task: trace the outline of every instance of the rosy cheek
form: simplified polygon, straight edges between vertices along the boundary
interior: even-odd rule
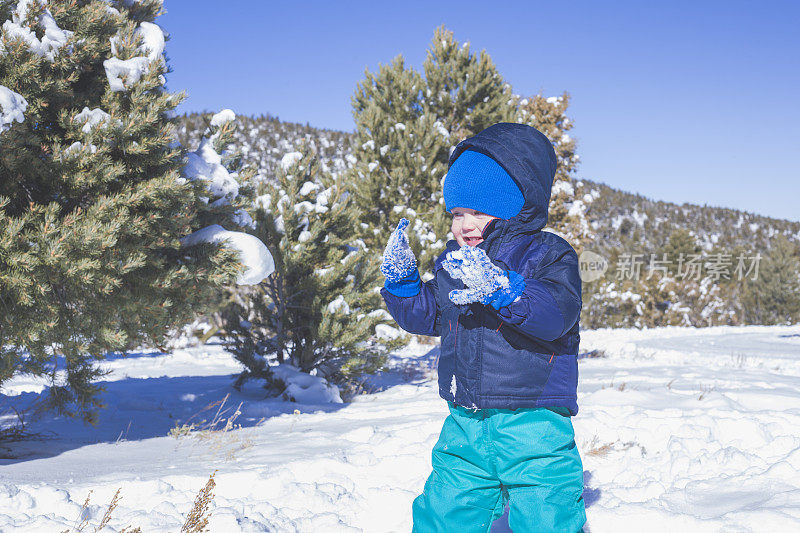
[[[454,220],[451,225],[451,232],[453,233],[454,237],[459,244],[461,244],[461,225],[458,221]]]

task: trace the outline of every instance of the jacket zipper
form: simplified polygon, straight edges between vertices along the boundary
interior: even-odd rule
[[[456,379],[457,369],[457,363],[458,359],[457,352],[457,344],[458,322],[459,318],[457,317],[454,337],[453,350],[454,350],[453,357],[453,378],[451,379]],[[452,318],[448,322],[450,332],[452,333],[453,329],[452,324]],[[455,396],[453,401],[455,402]]]

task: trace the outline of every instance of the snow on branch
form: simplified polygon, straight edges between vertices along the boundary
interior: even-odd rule
[[[28,104],[24,97],[4,86],[0,85],[0,133],[2,133],[11,127],[14,121],[22,123],[24,120],[24,112],[26,111]]]
[[[79,124],[83,124],[81,131],[85,133],[90,133],[93,128],[103,123],[111,118],[109,114],[100,108],[90,109],[88,107],[84,107],[82,111],[73,117],[73,121]],[[121,124],[121,121],[117,120],[117,124]]]
[[[142,76],[148,73],[152,62],[160,60],[163,56],[165,45],[165,38],[163,30],[157,24],[143,21],[135,31],[134,36],[141,36],[142,44],[136,49],[141,55],[122,60],[117,56],[122,37],[119,33],[110,39],[112,57],[103,62],[107,78],[112,91],[124,91],[140,80]]]
[[[208,190],[215,198],[224,202],[238,197],[239,187],[238,182],[222,163],[221,157],[212,146],[212,140],[203,137],[197,150],[188,154],[188,161],[182,173],[185,178],[191,181],[201,179],[206,181]]]
[[[213,115],[210,121],[210,127],[220,127],[224,124],[234,121],[236,117],[235,113],[230,109],[225,109]]]
[[[220,242],[225,241],[225,245],[240,251],[240,260],[246,267],[246,271],[238,276],[237,283],[241,285],[256,285],[275,271],[274,261],[265,244],[256,237],[246,233],[225,230],[221,225],[214,224],[193,233],[181,239],[182,246],[191,246],[204,242]],[[188,153],[188,160],[182,171],[183,179],[194,180],[205,180],[208,192],[213,196],[212,205],[227,205],[239,195],[239,185],[236,173],[228,170],[222,163],[222,156],[213,148],[216,132],[210,138],[204,137],[196,151]],[[217,128],[235,119],[235,114],[228,108],[212,116],[211,123],[212,129]],[[234,222],[241,226],[254,226],[253,220],[246,211],[240,209],[233,214]]]
[[[12,19],[4,22],[2,28],[6,39],[19,39],[26,43],[30,51],[52,62],[60,48],[66,45],[73,32],[59,28],[51,13],[46,7],[46,0],[20,0],[12,13]],[[35,27],[29,26],[27,22],[29,12],[32,5],[43,8],[36,21],[38,28],[45,31],[41,39],[36,35]]]
[[[103,63],[111,90],[117,92],[124,91],[132,85],[140,80],[142,76],[148,72],[149,58],[137,56],[126,60],[122,60],[115,57],[104,61]]]
[[[275,271],[275,267],[273,258],[264,243],[254,236],[241,232],[228,231],[218,224],[214,224],[193,233],[180,239],[182,246],[193,246],[198,244],[219,242],[230,248],[237,250],[240,254],[240,261],[246,268],[245,272],[240,273],[237,279],[237,285],[256,285]]]

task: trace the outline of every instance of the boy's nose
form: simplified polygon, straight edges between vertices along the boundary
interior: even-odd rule
[[[465,230],[470,230],[477,229],[478,227],[476,219],[466,214],[463,226]]]

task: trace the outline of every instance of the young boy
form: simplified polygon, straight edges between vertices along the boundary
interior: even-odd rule
[[[571,418],[578,410],[576,399],[581,289],[577,254],[567,241],[551,232],[543,232],[557,161],[551,142],[534,127],[500,122],[459,143],[452,153],[443,186],[445,208],[453,215],[452,232],[455,238],[435,262],[433,279],[423,284],[403,230],[408,221],[401,221],[386,249],[382,270],[387,279],[382,294],[392,316],[408,332],[442,337],[437,376],[440,396],[448,402],[449,413],[432,453],[432,471],[421,494],[413,502],[414,533],[487,532],[509,502],[509,527],[516,532],[579,532],[585,523],[582,464],[575,443]]]

